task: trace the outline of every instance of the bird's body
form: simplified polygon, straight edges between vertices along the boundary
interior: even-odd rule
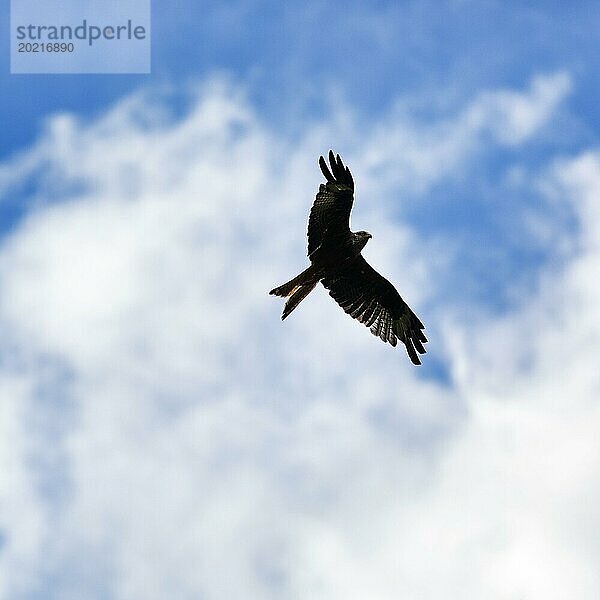
[[[299,275],[283,285],[271,290],[270,294],[288,298],[282,316],[284,320],[314,288],[319,281],[328,289],[329,293],[348,314],[368,326],[373,334],[395,347],[399,338],[405,345],[413,364],[421,364],[416,352],[425,353],[423,345],[427,340],[422,331],[424,326],[400,296],[394,286],[370,266],[360,252],[372,236],[364,231],[350,232],[349,223],[354,193],[354,182],[348,167],[344,167],[341,158],[329,151],[330,170],[322,156],[318,163],[328,183],[321,184],[310,213],[308,227],[308,255],[311,265]]]

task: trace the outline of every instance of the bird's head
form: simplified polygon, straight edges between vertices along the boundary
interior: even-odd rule
[[[365,231],[358,231],[353,234],[356,243],[361,249],[365,246],[368,241],[368,240],[372,238],[371,234]]]

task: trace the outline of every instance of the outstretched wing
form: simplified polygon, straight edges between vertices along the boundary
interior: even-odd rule
[[[327,180],[326,184],[321,184],[310,212],[308,227],[308,256],[322,243],[324,236],[345,236],[350,235],[349,220],[353,203],[354,183],[350,170],[344,166],[339,155],[335,156],[330,149],[328,158],[331,168],[331,172],[322,156],[319,159],[320,168]]]
[[[410,359],[416,366],[421,364],[417,352],[422,354],[426,352],[422,344],[428,341],[423,332],[424,326],[407,304],[403,300],[393,285],[370,266],[361,255],[347,268],[332,277],[323,279],[322,284],[329,289],[329,293],[344,310],[349,315],[368,326],[372,333],[395,347],[398,339],[405,344]]]

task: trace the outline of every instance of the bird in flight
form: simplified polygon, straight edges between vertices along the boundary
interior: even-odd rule
[[[426,353],[423,344],[428,341],[423,332],[424,325],[401,297],[393,285],[368,264],[360,252],[372,236],[366,231],[350,232],[350,215],[354,199],[354,182],[348,167],[344,165],[340,157],[329,150],[329,168],[322,155],[318,162],[327,183],[320,185],[311,210],[308,223],[308,254],[311,264],[308,268],[288,282],[270,291],[271,295],[287,298],[281,318],[285,319],[314,288],[320,281],[329,291],[329,295],[351,316],[367,326],[374,335],[395,347],[399,339],[404,344],[411,360],[416,366],[421,364],[418,354]]]

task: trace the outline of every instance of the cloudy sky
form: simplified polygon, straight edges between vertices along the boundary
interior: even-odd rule
[[[0,597],[12,600],[75,599],[424,600],[596,600],[600,595],[600,110],[599,5],[456,0],[443,2],[221,2],[182,0],[176,6],[153,2],[152,75],[10,75],[6,48],[0,54],[2,126],[0,154]],[[422,368],[411,365],[402,348],[387,347],[342,312],[320,287],[282,324],[281,303],[266,292],[306,267],[306,216],[321,177],[316,159],[332,147],[352,168],[358,191],[352,226],[374,234],[364,253],[398,288],[425,323],[430,341]]]

